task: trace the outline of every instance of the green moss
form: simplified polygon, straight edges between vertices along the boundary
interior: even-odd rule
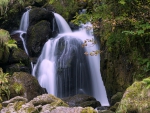
[[[79,9],[78,2],[76,2],[73,0],[69,0],[59,1],[55,1],[49,0],[49,4],[50,4],[54,7],[55,11],[63,16],[67,21],[71,18],[73,18],[69,16],[74,15],[75,15],[75,14],[78,10]]]
[[[51,106],[55,107],[59,106],[63,106],[68,107],[68,105],[60,99],[59,99],[55,101],[50,104]]]
[[[149,104],[150,98],[150,90],[146,88],[148,86],[144,83],[142,82],[144,81],[139,82],[138,81],[134,82],[129,88],[128,87],[120,103],[118,108],[117,109],[116,113],[124,113],[133,112],[140,113],[144,113],[146,109],[148,109],[150,106],[150,102]]]
[[[98,113],[91,107],[86,107],[82,109],[81,113]]]
[[[25,102],[21,101],[17,101],[19,102],[15,102],[14,105],[14,109],[17,111],[19,111],[21,108],[24,103],[25,105]]]
[[[26,112],[29,113],[39,113],[35,108],[31,107],[30,107],[28,108],[27,108]]]
[[[2,108],[2,104],[0,102],[0,111]]]
[[[22,84],[16,82],[16,83],[13,84],[13,88],[17,94],[23,94],[24,90]]]

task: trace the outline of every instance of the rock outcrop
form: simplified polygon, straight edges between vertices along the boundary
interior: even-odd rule
[[[116,113],[150,113],[150,101],[149,103],[150,99],[150,78],[145,78],[147,79],[143,79],[143,81],[135,81],[130,87],[129,86],[125,92],[121,101],[118,108],[117,109]]]
[[[21,96],[27,98],[28,100],[32,100],[35,97],[42,94],[47,93],[46,90],[41,87],[38,82],[36,78],[30,74],[25,72],[16,72],[12,75],[13,76],[9,78],[9,83],[11,84],[10,87],[10,98],[12,98],[16,96]]]
[[[88,107],[84,108],[80,107],[68,107],[68,105],[60,99],[50,94],[43,94],[43,95],[35,97],[34,99],[28,102],[27,103],[26,98],[18,97],[16,97],[8,101],[2,103],[3,107],[1,111],[1,113],[11,112],[12,113],[12,112],[17,113],[61,113],[59,112],[68,113],[96,113],[98,112],[93,109],[94,108]]]

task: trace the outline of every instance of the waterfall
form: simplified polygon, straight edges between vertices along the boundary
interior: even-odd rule
[[[20,35],[19,36],[22,41],[24,49],[27,55],[29,55],[26,45],[26,43],[23,37],[23,34],[26,34],[29,24],[29,13],[30,9],[26,11],[22,16],[20,24],[19,30],[13,31],[12,35],[13,34],[15,34],[19,33]],[[31,61],[31,66],[33,70],[33,64]]]
[[[87,30],[86,27],[92,27],[92,23],[83,24],[81,29],[79,31],[73,32],[71,30],[69,26],[65,20],[59,14],[55,13],[54,14],[59,30],[60,34],[54,38],[49,39],[45,44],[43,48],[42,52],[38,60],[33,69],[32,73],[38,80],[41,86],[47,89],[48,93],[52,94],[59,97],[63,97],[72,96],[76,94],[86,94],[90,95],[94,97],[99,101],[100,101],[102,106],[109,106],[109,104],[106,93],[104,85],[101,77],[100,68],[100,55],[94,56],[85,56],[84,53],[85,51],[90,52],[99,48],[95,45],[96,46],[82,48],[81,46],[86,39],[93,39],[94,37],[92,33],[93,29]]]
[[[19,30],[26,32],[29,25],[29,11],[31,10],[27,10],[23,15],[21,19],[20,26]]]
[[[31,10],[27,10],[23,15],[21,19],[19,30],[14,31],[12,34],[14,34],[19,33],[20,35],[20,39],[22,40],[24,49],[27,54],[28,55],[29,55],[28,52],[28,50],[27,50],[25,41],[23,37],[23,34],[26,34],[29,24],[29,11]]]

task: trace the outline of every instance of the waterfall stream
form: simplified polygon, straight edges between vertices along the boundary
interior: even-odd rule
[[[32,61],[31,63],[32,67],[33,67],[32,74],[34,76],[38,79],[40,85],[45,88],[47,89],[48,93],[52,94],[58,97],[65,97],[72,96],[76,94],[87,94],[92,96],[96,98],[100,102],[102,106],[109,106],[109,103],[107,97],[106,91],[101,77],[100,68],[100,55],[94,56],[88,56],[84,55],[84,51],[89,53],[94,50],[98,50],[99,49],[98,45],[95,45],[91,47],[84,47],[84,48],[81,46],[85,40],[89,39],[90,40],[94,39],[93,32],[92,24],[89,22],[87,24],[83,24],[81,25],[81,29],[75,32],[72,32],[72,31],[67,23],[62,16],[56,13],[54,13],[54,14],[59,31],[59,35],[55,37],[48,40],[45,44],[39,57],[37,62],[34,67],[33,66]],[[29,9],[28,11],[24,13],[21,20],[20,29],[14,32],[15,33],[20,33],[20,37],[23,43],[24,48],[27,54],[28,54],[28,52],[26,48],[26,44],[23,37],[22,36],[27,30],[29,23]],[[89,27],[91,29],[85,29]]]
[[[82,48],[81,46],[86,39],[93,39],[94,37],[92,34],[91,29],[89,30],[85,29],[85,27],[92,26],[92,24],[88,23],[84,25],[83,26],[79,31],[73,32],[71,30],[69,26],[65,20],[59,14],[55,13],[54,14],[59,30],[60,34],[57,37],[49,39],[45,44],[43,48],[42,52],[35,66],[34,66],[32,74],[37,78],[41,86],[47,89],[48,93],[52,94],[59,97],[63,97],[72,96],[76,94],[81,94],[83,93],[88,94],[95,97],[98,101],[100,101],[102,106],[109,106],[109,104],[106,93],[104,85],[101,77],[100,70],[100,55],[94,56],[85,56],[84,53],[85,51],[90,52],[99,48],[96,45],[92,47],[88,47]]]

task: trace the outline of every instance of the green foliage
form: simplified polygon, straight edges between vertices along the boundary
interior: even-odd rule
[[[49,4],[50,4],[54,7],[56,12],[60,14],[67,20],[69,20],[71,15],[74,14],[78,7],[77,4],[78,3],[74,1],[76,0],[49,0]]]
[[[2,102],[2,98],[6,96],[8,100],[10,97],[10,93],[8,80],[9,74],[7,73],[1,73],[0,76],[0,98]]]
[[[150,78],[146,78],[144,80],[143,78],[143,83],[144,83],[148,86],[145,88],[149,89],[150,87]]]
[[[150,56],[149,52],[150,50],[149,46],[150,40],[150,20],[148,14],[149,16],[150,8],[150,1],[148,0],[142,1],[144,0],[101,0],[100,4],[93,5],[93,8],[90,8],[90,6],[87,7],[87,13],[86,18],[88,18],[93,24],[93,26],[96,22],[96,26],[100,26],[98,27],[93,29],[97,29],[96,32],[102,37],[100,38],[102,45],[104,41],[106,45],[106,50],[110,53],[111,57],[113,56],[117,59],[120,55],[125,56],[127,56],[128,60],[128,61],[133,63],[133,67],[135,72],[133,72],[135,78],[141,79],[145,77],[149,76],[150,70],[150,59],[149,61]],[[75,18],[80,21],[81,19],[77,17]],[[100,22],[98,22],[99,18],[102,18]],[[75,19],[75,23],[77,23],[76,21]]]
[[[12,39],[9,40],[9,41],[5,43],[7,47],[12,48],[17,48],[16,41]]]
[[[21,5],[23,5],[25,1],[26,0],[0,0],[0,9],[1,15],[5,14],[9,8],[9,5],[15,3],[13,2],[17,2]]]

